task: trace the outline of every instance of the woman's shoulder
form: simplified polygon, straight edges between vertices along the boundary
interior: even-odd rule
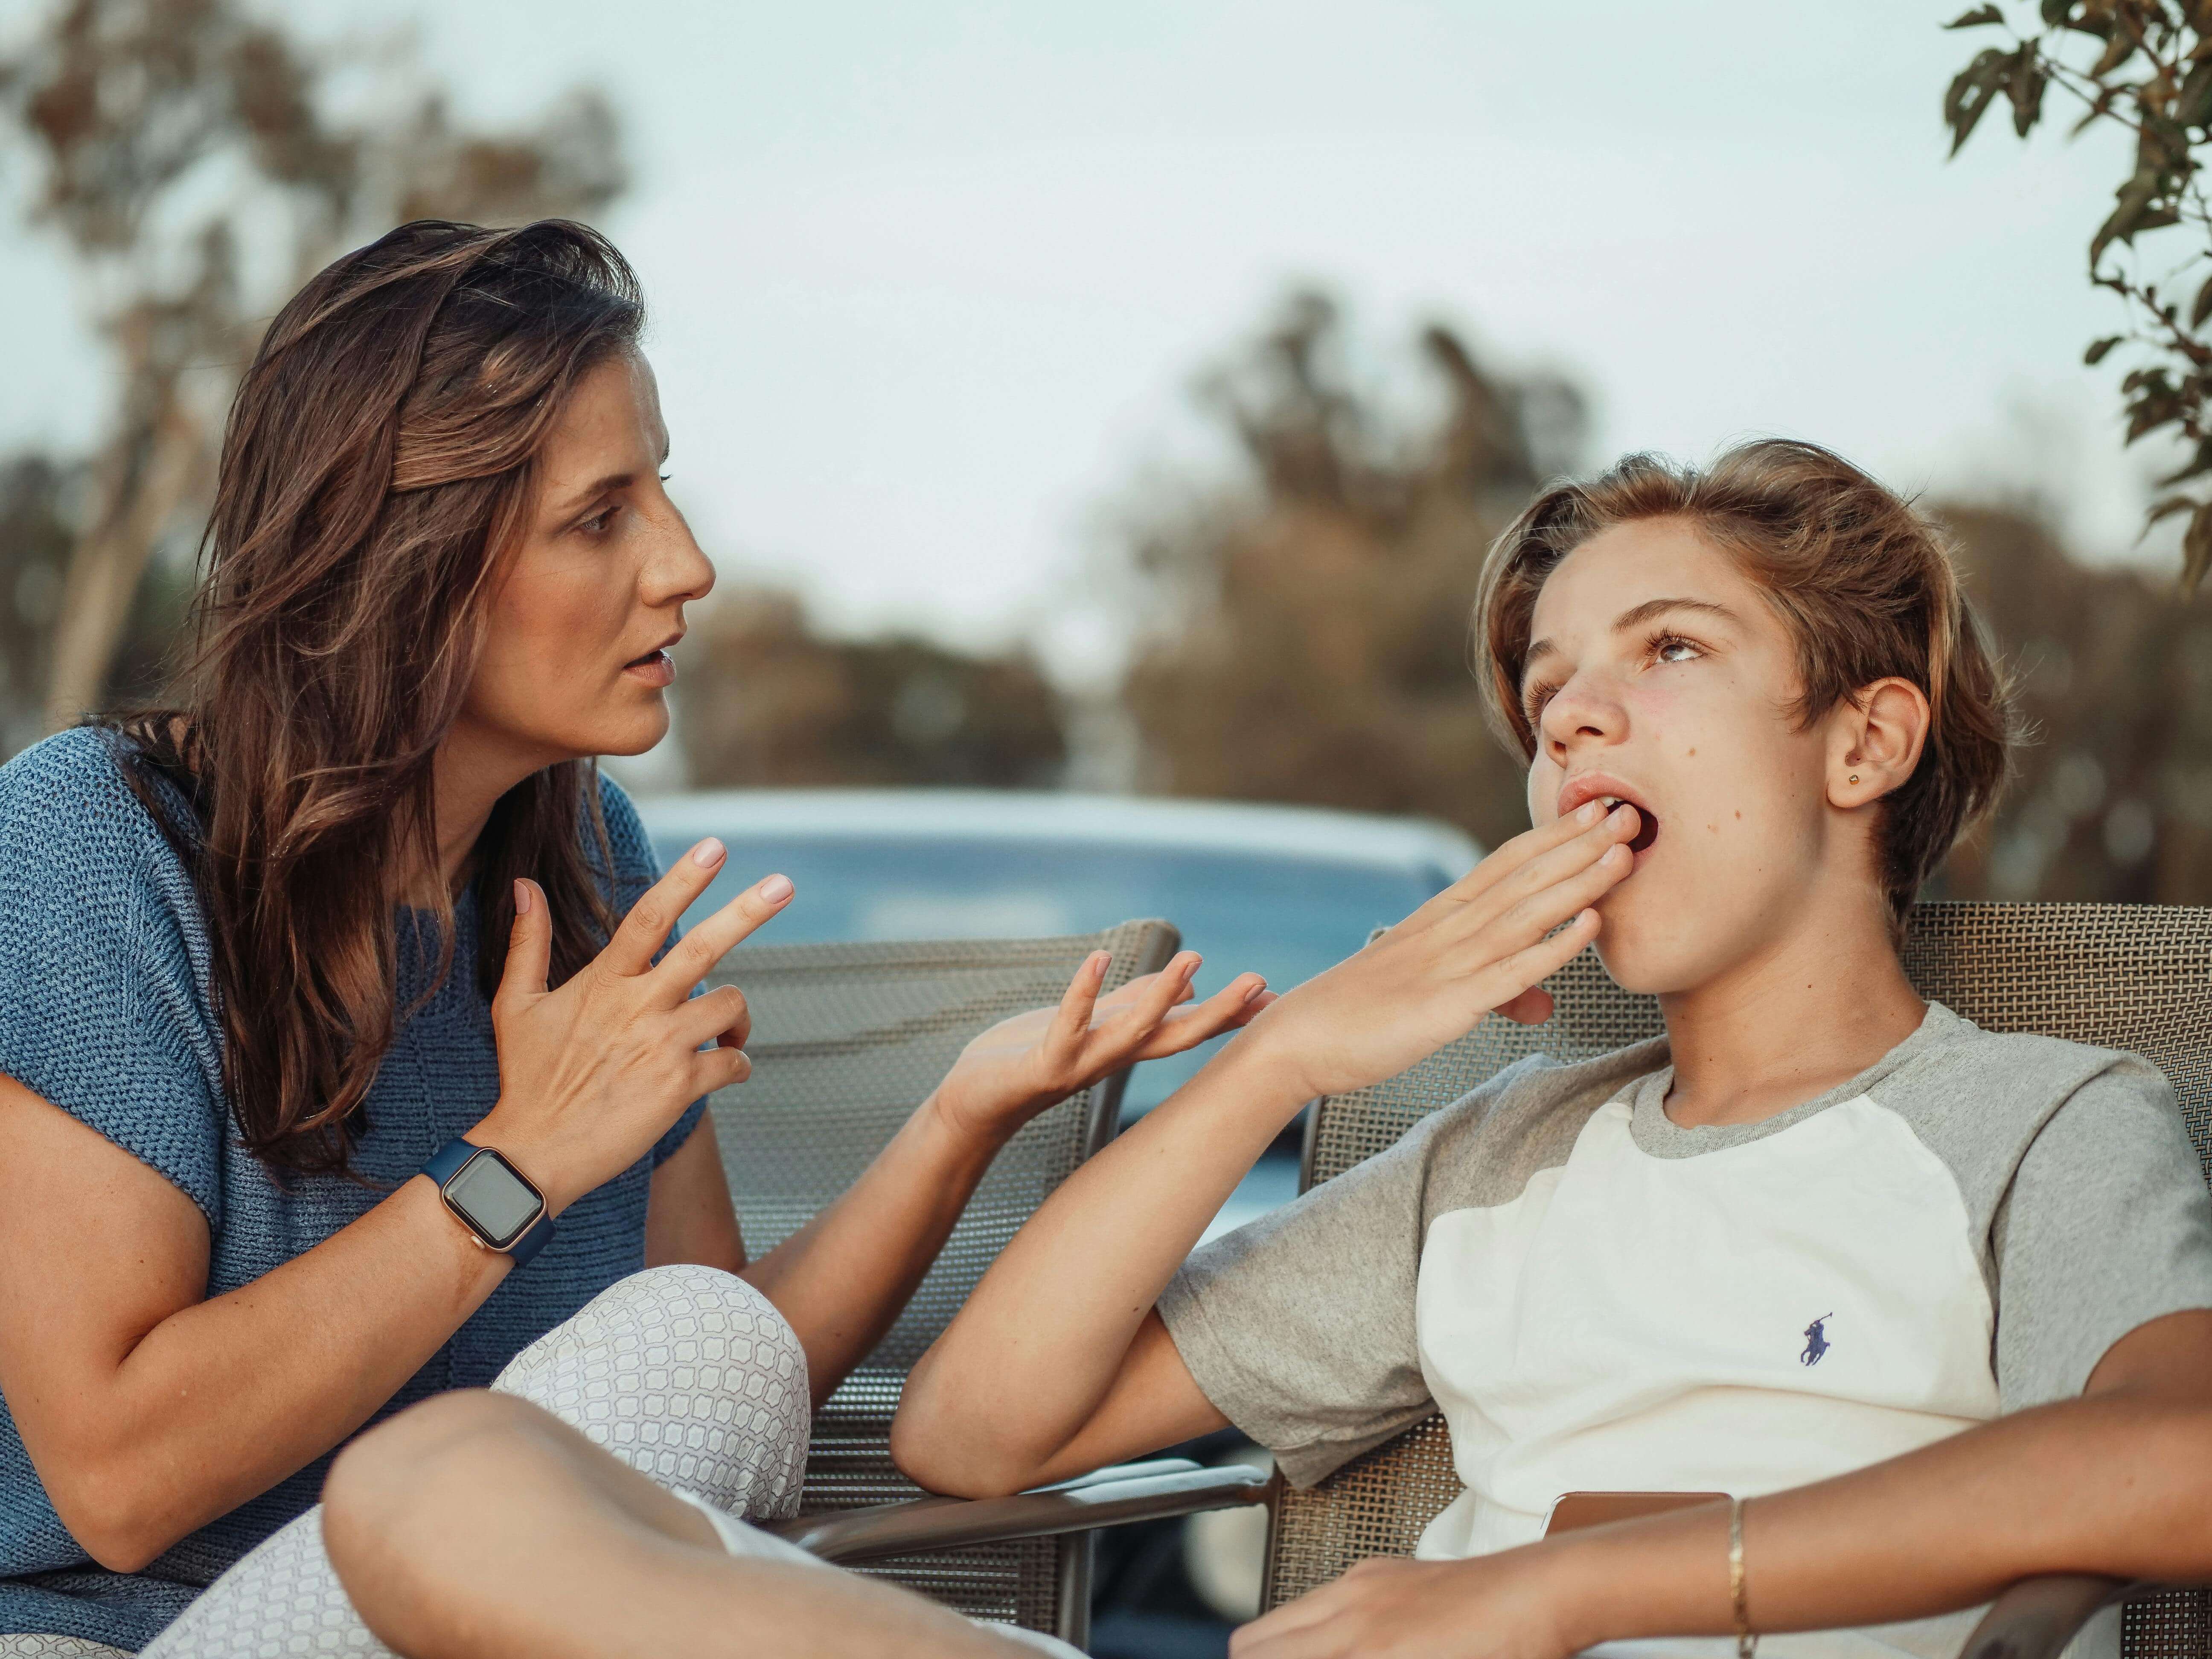
[[[180,857],[125,773],[137,759],[131,739],[110,728],[85,725],[57,733],[26,748],[0,768],[0,859],[19,874],[27,867],[77,873],[88,884],[183,872]],[[156,779],[147,787],[173,794],[173,789]]]

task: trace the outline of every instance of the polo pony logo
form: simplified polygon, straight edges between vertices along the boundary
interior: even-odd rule
[[[1832,1316],[1832,1313],[1815,1319],[1805,1330],[1806,1346],[1800,1357],[1801,1364],[1808,1366],[1817,1364],[1831,1347],[1824,1331],[1825,1321]]]

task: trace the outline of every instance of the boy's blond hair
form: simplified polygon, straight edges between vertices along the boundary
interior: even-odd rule
[[[1877,842],[1881,883],[1900,927],[1921,887],[1966,830],[1993,804],[2006,778],[2015,729],[2008,687],[1960,585],[1946,538],[1908,503],[1841,457],[1811,443],[1768,439],[1733,447],[1702,471],[1632,454],[1594,482],[1557,483],[1535,499],[1492,544],[1484,567],[1474,637],[1487,714],[1501,738],[1531,759],[1538,742],[1520,697],[1532,616],[1543,581],[1563,558],[1603,529],[1638,520],[1684,520],[1730,557],[1765,595],[1795,640],[1800,689],[1791,712],[1802,728],[1870,683],[1892,675],[1911,680],[1928,696],[1932,717],[1926,744],[1913,775],[1884,799]]]

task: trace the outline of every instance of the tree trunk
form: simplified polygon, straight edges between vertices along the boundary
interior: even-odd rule
[[[112,439],[96,471],[101,483],[101,509],[73,549],[54,631],[52,664],[45,715],[47,730],[58,731],[100,707],[104,688],[149,556],[161,532],[191,489],[202,460],[198,426],[184,410],[173,379],[157,400],[155,418]]]

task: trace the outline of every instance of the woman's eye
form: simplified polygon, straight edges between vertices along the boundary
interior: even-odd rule
[[[1657,641],[1653,655],[1657,661],[1668,663],[1677,663],[1692,660],[1702,654],[1700,648],[1692,642],[1683,639],[1669,637]]]
[[[604,534],[610,526],[617,507],[611,504],[591,518],[581,522],[578,527],[586,534],[595,536]]]

